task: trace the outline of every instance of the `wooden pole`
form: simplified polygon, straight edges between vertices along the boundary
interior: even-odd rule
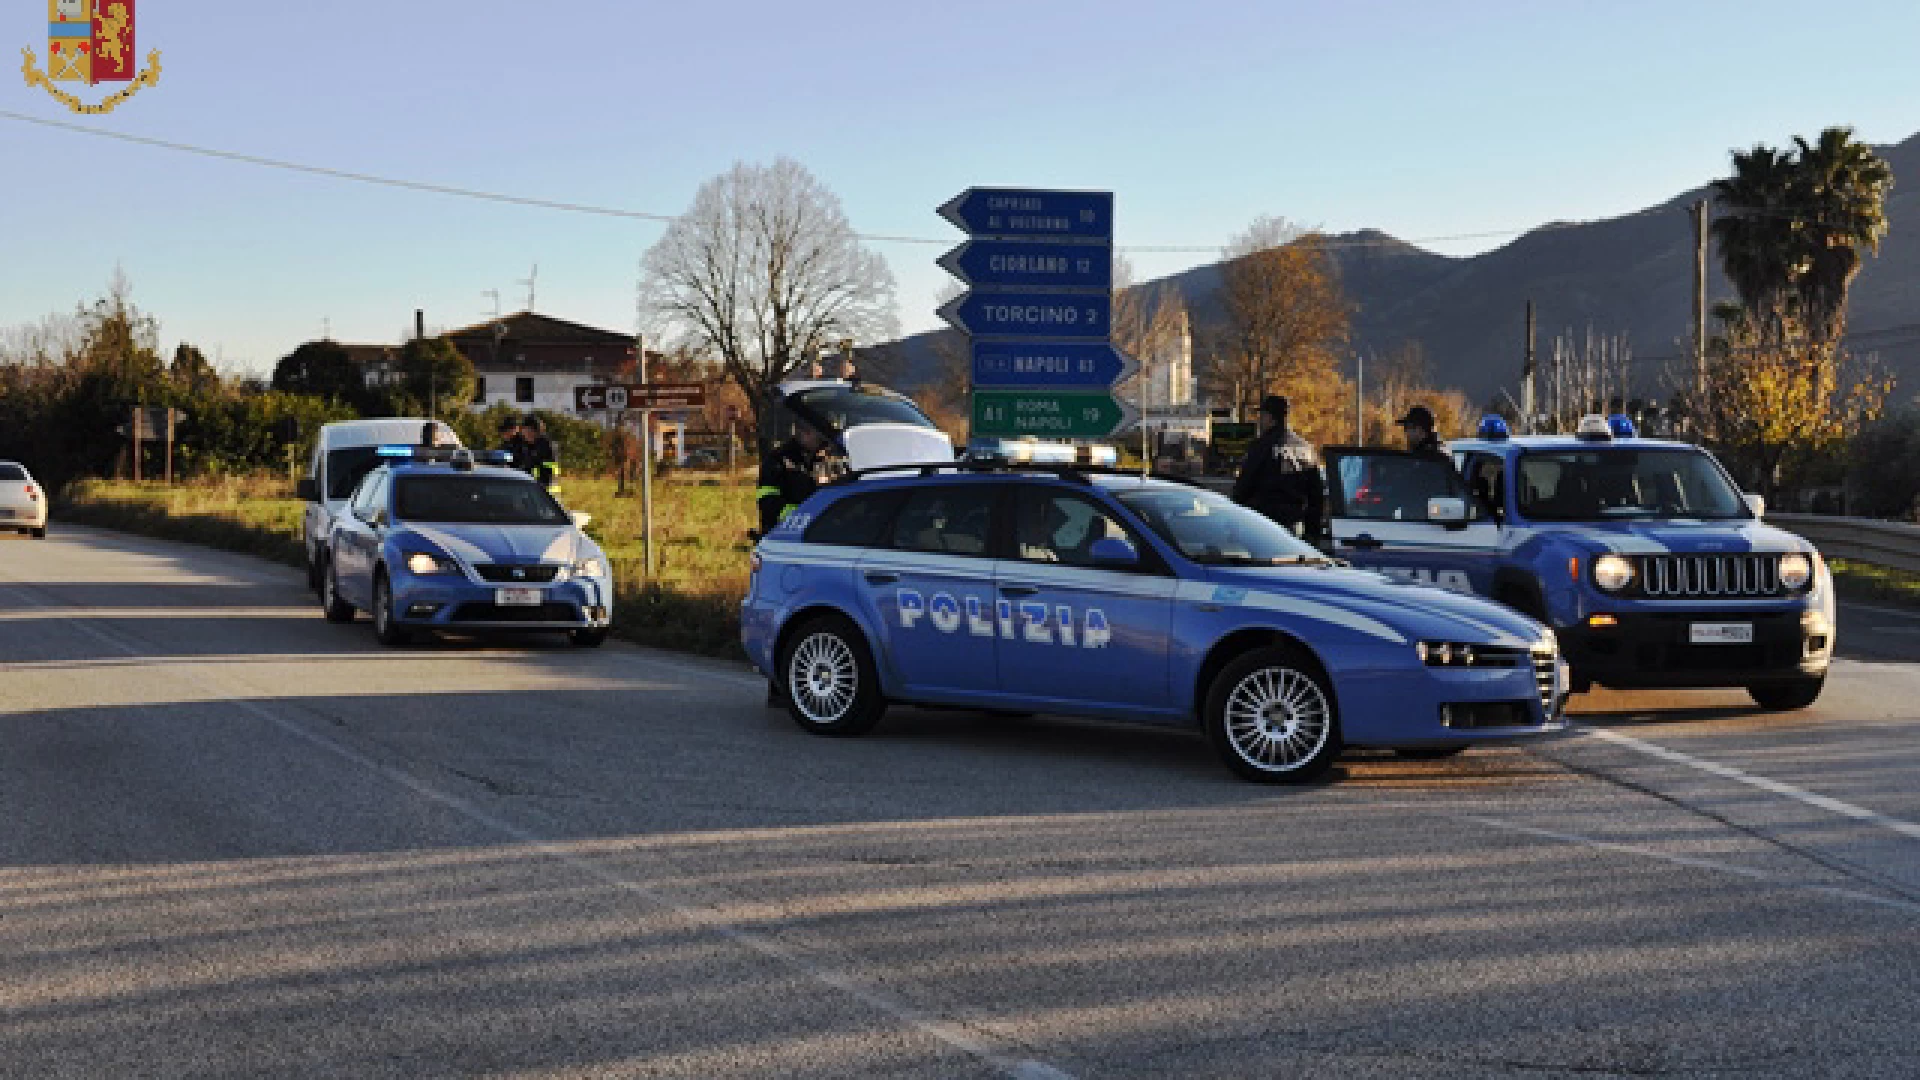
[[[144,403],[142,402],[134,407],[130,430],[132,435],[132,480],[138,484],[142,478],[141,460],[144,413]]]
[[[166,414],[165,437],[165,483],[170,487],[173,482],[173,447],[175,436],[175,414],[173,409],[169,407]]]

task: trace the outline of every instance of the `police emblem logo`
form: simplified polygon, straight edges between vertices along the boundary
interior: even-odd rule
[[[137,67],[135,47],[135,0],[48,0],[48,63],[43,72],[33,48],[23,48],[23,73],[29,86],[39,85],[76,113],[106,114],[143,88],[156,85],[160,75],[160,51],[150,51],[144,71]],[[105,83],[124,83],[125,87],[93,104],[55,84],[76,82],[93,88]]]

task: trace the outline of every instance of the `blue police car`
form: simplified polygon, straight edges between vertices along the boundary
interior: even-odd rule
[[[1203,728],[1229,767],[1259,781],[1304,779],[1323,771],[1346,746],[1390,747],[1415,757],[1439,757],[1473,744],[1559,730],[1566,678],[1550,631],[1508,607],[1339,565],[1263,517],[1199,487],[1082,467],[962,462],[853,474],[821,489],[757,546],[742,615],[742,644],[802,728],[821,735],[858,735],[873,729],[890,702],[998,711],[1072,714]]]
[[[1637,438],[1626,417],[1589,416],[1574,435],[1511,437],[1503,420],[1490,416],[1475,439],[1453,442],[1446,457],[1377,449],[1334,448],[1325,452],[1333,553],[1400,578],[1497,599],[1553,627],[1579,693],[1595,683],[1616,687],[1744,687],[1763,709],[1797,709],[1811,704],[1821,692],[1836,637],[1832,581],[1817,551],[1806,540],[1763,524],[1761,500],[1743,494],[1712,454],[1690,444]]]
[[[352,622],[358,609],[370,612],[378,639],[386,645],[404,645],[416,632],[561,631],[577,646],[596,647],[604,641],[612,617],[613,593],[608,559],[581,528],[585,517],[570,515],[533,477],[517,470],[479,465],[467,449],[390,446],[378,450],[382,463],[358,483],[347,508],[331,526],[320,571],[323,609],[329,622]]]

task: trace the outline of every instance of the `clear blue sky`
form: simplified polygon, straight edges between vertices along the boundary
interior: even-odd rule
[[[1872,142],[1896,142],[1920,129],[1920,5],[1901,0],[1812,7],[1780,2],[1096,2],[502,3],[495,0],[219,5],[191,0],[140,0],[139,50],[163,50],[164,79],[109,116],[76,118],[105,129],[396,177],[654,212],[681,212],[701,182],[738,161],[794,156],[838,193],[863,232],[959,239],[933,208],[972,183],[1113,189],[1121,245],[1218,245],[1263,213],[1339,231],[1370,226],[1418,239],[1628,213],[1719,174],[1730,149],[1847,122]],[[101,291],[118,263],[133,281],[135,301],[161,318],[164,345],[190,339],[235,368],[262,370],[328,320],[341,341],[394,341],[422,306],[431,326],[465,325],[488,314],[490,287],[517,309],[534,262],[541,310],[617,329],[633,329],[636,264],[662,227],[401,192],[184,156],[0,119],[0,327],[36,319]],[[906,331],[933,326],[940,247],[886,244]],[[0,46],[46,51],[40,0],[16,0],[0,25]],[[77,119],[9,67],[0,80],[1,111]],[[1205,255],[1133,256],[1137,278],[1157,276],[1208,259]],[[1429,246],[1462,255],[1505,242],[1485,239]]]

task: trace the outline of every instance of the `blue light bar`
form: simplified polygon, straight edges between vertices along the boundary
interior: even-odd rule
[[[1631,418],[1624,414],[1613,414],[1608,417],[1608,427],[1615,439],[1630,439],[1636,437],[1637,432]]]
[[[1510,438],[1510,427],[1502,416],[1489,414],[1481,420],[1478,429],[1478,435],[1481,439],[1489,441],[1504,441]]]
[[[414,455],[416,447],[406,444],[390,444],[379,446],[376,452],[378,457],[387,458],[398,458],[411,459]]]

